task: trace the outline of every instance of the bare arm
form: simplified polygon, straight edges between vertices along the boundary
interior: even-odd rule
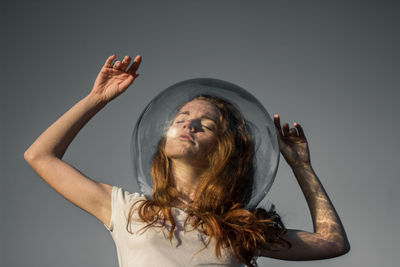
[[[275,115],[275,123],[279,139],[281,152],[292,169],[306,199],[311,215],[314,229],[313,233],[299,230],[288,229],[283,238],[291,243],[292,247],[281,247],[279,251],[273,252],[264,249],[261,256],[287,260],[314,260],[331,258],[345,254],[351,249],[345,231],[338,215],[334,207],[311,165],[307,141],[304,134],[303,130],[299,124],[294,124],[295,128],[289,129],[288,123],[283,125],[283,133],[280,125],[279,116]]]
[[[56,121],[36,139],[34,143],[25,151],[24,158],[40,177],[54,189],[65,198],[77,206],[91,214],[97,218],[108,226],[111,216],[111,192],[112,186],[102,183],[97,182],[84,175],[72,166],[61,160],[66,150],[74,138],[86,123],[109,102],[117,96],[125,91],[138,75],[136,72],[141,60],[140,56],[136,57],[135,61],[129,69],[125,71],[130,62],[130,58],[126,56],[122,62],[118,61],[111,67],[113,61],[116,56],[112,56],[107,59],[96,80],[93,88],[89,95],[82,99]]]

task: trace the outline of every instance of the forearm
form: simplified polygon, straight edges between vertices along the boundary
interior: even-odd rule
[[[49,156],[54,156],[61,159],[63,156],[66,150],[74,138],[86,123],[99,111],[107,104],[100,101],[95,97],[89,94],[89,95],[82,99],[52,124],[49,128],[45,130],[25,152],[25,157],[28,161],[37,159],[41,157]]]
[[[332,203],[323,187],[311,166],[312,165],[305,165],[302,167],[294,168],[293,171],[306,199],[312,218],[315,233],[320,235],[324,239],[335,243],[347,249],[349,245],[344,228],[336,211]]]

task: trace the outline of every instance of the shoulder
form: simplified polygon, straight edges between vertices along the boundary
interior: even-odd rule
[[[112,193],[116,195],[115,196],[122,199],[126,201],[131,201],[129,200],[140,198],[145,198],[144,194],[140,193],[136,191],[131,191],[119,186],[114,185],[113,187],[112,185]]]
[[[122,187],[116,186],[114,185],[112,188],[112,199],[113,207],[118,208],[122,208],[129,205],[133,204],[135,201],[140,200],[146,200],[146,197],[141,193],[134,191],[132,192]]]

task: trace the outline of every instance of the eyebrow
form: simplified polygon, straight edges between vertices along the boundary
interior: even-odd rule
[[[217,124],[217,121],[213,118],[209,116],[205,115],[204,115],[199,118],[204,119],[208,119],[212,121],[216,124]],[[190,112],[188,111],[183,111],[185,112],[180,112],[175,116],[178,116],[182,114],[185,115],[190,115]]]

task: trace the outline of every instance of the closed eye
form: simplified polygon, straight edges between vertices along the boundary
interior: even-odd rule
[[[213,130],[216,128],[212,125],[204,124],[202,124],[202,126],[209,130]]]

